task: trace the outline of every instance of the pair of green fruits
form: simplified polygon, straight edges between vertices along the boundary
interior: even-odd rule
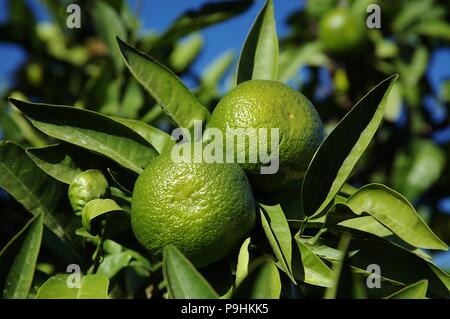
[[[159,256],[166,245],[173,244],[198,267],[205,266],[226,256],[250,234],[254,226],[256,217],[256,206],[252,189],[267,191],[277,191],[285,189],[294,183],[299,183],[323,137],[323,125],[315,108],[305,96],[281,82],[264,80],[251,80],[240,84],[229,92],[220,100],[209,121],[208,127],[218,128],[225,133],[227,128],[254,128],[279,128],[279,171],[271,175],[260,175],[258,169],[263,163],[254,164],[181,162],[173,161],[170,149],[156,157],[138,178],[133,191],[131,211],[132,228],[139,242],[154,255]]]

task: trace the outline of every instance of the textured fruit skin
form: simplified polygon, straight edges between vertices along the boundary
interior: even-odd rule
[[[299,179],[304,173],[314,153],[323,139],[323,127],[320,117],[311,102],[303,95],[287,85],[277,81],[261,80],[250,80],[240,84],[229,92],[220,100],[211,117],[208,127],[216,127],[225,132],[227,128],[268,128],[279,128],[279,162],[280,168],[278,173],[269,175],[260,174],[261,164],[238,163],[249,174],[249,178],[255,188],[272,191],[290,187],[290,183]],[[248,147],[245,153],[248,154]]]
[[[198,267],[205,266],[224,257],[244,239],[248,236],[254,227],[256,215],[254,198],[248,181],[245,174],[236,164],[172,162],[169,150],[156,157],[138,178],[133,192],[131,210],[131,220],[132,228],[139,242],[150,252],[155,255],[160,256],[165,245],[173,244]]]
[[[319,39],[326,51],[339,55],[353,55],[360,51],[363,47],[367,28],[363,20],[359,17],[353,16],[349,10],[344,8],[339,8],[329,12],[321,19],[319,27]]]

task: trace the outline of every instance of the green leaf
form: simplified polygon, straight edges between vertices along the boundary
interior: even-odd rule
[[[51,137],[76,145],[102,155],[137,173],[141,173],[147,165],[157,154],[156,150],[144,139],[138,134],[126,126],[108,117],[92,111],[71,107],[32,103],[25,102],[13,99],[8,100],[24,113],[34,126]]]
[[[188,89],[176,75],[170,70],[152,58],[141,52],[117,38],[122,55],[126,62],[126,64],[135,78],[140,82],[173,121],[180,127],[190,129],[193,127],[195,120],[205,121],[210,117],[210,113],[204,106],[200,104]]]
[[[210,88],[215,88],[218,86],[219,82],[223,77],[225,73],[230,67],[233,62],[234,58],[234,53],[231,51],[227,51],[219,56],[208,65],[205,70],[202,74],[201,79],[202,86]]]
[[[450,24],[444,21],[426,21],[414,26],[413,29],[416,33],[426,36],[430,37],[441,38],[445,40],[450,40]]]
[[[179,72],[185,71],[190,65],[198,56],[203,46],[203,37],[199,34],[195,34],[190,36],[186,39],[177,44],[169,57],[169,61],[171,66],[174,71]]]
[[[65,145],[59,144],[55,144],[38,148],[29,148],[25,150],[27,154],[35,163],[35,164],[49,175],[61,182],[68,184],[70,184],[76,176],[80,174],[83,171],[77,167],[68,152]]]
[[[126,213],[114,200],[110,199],[93,199],[86,204],[83,209],[81,213],[83,227],[91,234],[93,235],[98,233],[99,221],[100,217],[102,219],[106,218],[106,214],[117,213]]]
[[[126,38],[126,31],[121,19],[119,15],[115,10],[115,9],[105,2],[101,1],[97,1],[93,3],[92,17],[94,18],[92,20],[97,31],[100,36],[107,46],[116,66],[117,70],[121,70],[123,66],[122,60],[116,44],[115,37],[118,36],[122,38]]]
[[[247,10],[253,2],[253,0],[239,0],[237,1],[223,1],[219,2],[217,1],[205,4],[197,10],[191,10],[179,16],[163,34],[159,38],[156,44],[154,44],[153,49],[159,48],[174,41],[179,38],[198,30],[202,29],[208,26],[231,18]]]
[[[369,144],[381,122],[388,95],[393,84],[397,78],[396,74],[383,81],[373,89],[354,106],[347,115],[343,118],[320,146],[310,164],[303,180],[301,195],[303,204],[303,211],[306,216],[310,216],[319,213],[328,206],[348,178],[359,159]]]
[[[111,279],[123,269],[129,267],[141,267],[149,272],[153,270],[151,265],[148,260],[138,253],[129,249],[125,249],[120,251],[114,252],[104,257],[95,274],[103,275]],[[105,244],[112,241],[106,240]],[[107,249],[105,246],[104,248],[105,252]]]
[[[260,204],[261,207],[260,212],[262,226],[276,259],[276,263],[278,267],[287,274],[292,281],[295,282],[292,269],[292,237],[288,223],[282,210],[280,205],[272,206],[264,205]]]
[[[243,243],[239,251],[237,264],[236,269],[236,286],[239,286],[240,284],[248,274],[249,272],[250,255],[249,250],[250,238],[247,238]]]
[[[433,5],[433,0],[421,0],[419,1],[412,1],[407,5],[403,6],[401,11],[397,14],[395,19],[393,22],[393,27],[396,32],[401,32],[405,30],[416,22],[422,17],[424,13],[432,9]]]
[[[321,47],[320,43],[316,42],[310,42],[306,43],[299,47],[295,46],[291,48],[287,48],[280,52],[279,67],[279,71],[278,80],[282,82],[286,82],[296,77],[300,68],[305,65],[316,66],[320,66],[326,64],[328,60],[327,56],[321,51]]]
[[[175,142],[170,135],[163,131],[157,128],[138,120],[127,119],[114,117],[114,121],[115,120],[127,126],[143,137],[146,140],[160,153],[165,150],[173,146]]]
[[[39,214],[30,220],[21,232],[27,228],[27,234],[16,256],[7,276],[5,287],[3,293],[3,298],[8,299],[23,299],[27,298],[31,287],[41,243],[43,231],[43,215]],[[0,253],[2,256],[4,249],[3,249]]]
[[[426,294],[428,287],[428,281],[424,279],[419,281],[404,288],[385,298],[388,299],[424,299],[426,298]]]
[[[353,275],[351,270],[348,256],[349,248],[351,237],[347,232],[342,237],[338,249],[343,252],[343,257],[340,262],[336,263],[333,269],[336,274],[335,284],[327,289],[325,295],[325,299],[351,299],[353,296]]]
[[[59,274],[48,279],[39,289],[36,296],[36,299],[106,299],[108,296],[108,292],[109,280],[105,276],[96,274],[82,276],[80,283],[80,287],[75,287],[71,288],[68,284],[73,284],[71,277],[77,274]]]
[[[217,294],[205,279],[178,249],[171,245],[164,248],[163,269],[164,277],[167,282],[169,293],[172,298],[179,299],[214,299],[219,298]]]
[[[243,46],[238,65],[237,76],[237,84],[248,80],[255,79],[277,80],[278,64],[278,40],[276,32],[276,26],[275,22],[273,0],[267,0],[264,6],[258,15],[247,37]]]
[[[301,280],[309,284],[324,287],[329,287],[333,286],[335,276],[333,272],[312,250],[304,243],[300,240],[296,239],[296,242],[301,254],[301,263],[304,269],[304,278]]]
[[[410,200],[414,200],[420,196],[438,181],[444,168],[446,160],[444,152],[431,141],[420,139],[411,141],[410,149],[405,152],[398,152],[395,159],[392,176],[393,184],[393,188]]]
[[[76,228],[79,222],[74,215],[58,208],[58,202],[65,193],[65,189],[64,185],[51,178],[40,169],[34,163],[20,146],[10,142],[0,141],[0,169],[2,173],[0,175],[0,186],[12,196],[29,211],[34,215],[44,214],[44,224],[54,232],[59,238],[73,247],[77,246],[73,232]]]
[[[39,168],[55,179],[66,184],[70,184],[77,176],[85,170],[96,168],[102,168],[110,166],[112,163],[100,156],[86,150],[75,147],[69,144],[60,143],[37,148],[27,148],[26,151],[27,155],[32,159]]]
[[[391,189],[386,186],[379,184],[369,184],[361,188],[347,200],[346,204],[357,214],[368,213],[402,239],[406,242],[418,248],[448,250],[448,246],[437,237],[420,217],[410,203],[400,194]]]
[[[259,266],[249,274],[237,288],[232,298],[247,299],[277,299],[280,297],[281,289],[281,282],[279,272],[275,264],[269,260]]]
[[[145,101],[144,94],[140,85],[138,82],[131,79],[130,78],[127,82],[126,88],[122,99],[120,111],[120,115],[127,118],[138,118],[140,109],[144,104]]]

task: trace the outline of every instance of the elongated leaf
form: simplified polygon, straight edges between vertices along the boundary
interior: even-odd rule
[[[249,274],[237,288],[232,297],[241,299],[245,298],[250,299],[277,299],[280,297],[281,289],[281,282],[278,269],[272,261],[267,261],[258,267]]]
[[[237,74],[237,84],[249,80],[254,79],[277,80],[278,66],[278,40],[276,32],[276,27],[274,15],[273,0],[267,0],[263,8],[256,19],[245,41],[239,60]]]
[[[189,66],[198,56],[203,46],[203,37],[199,34],[190,35],[189,38],[181,42],[176,44],[175,48],[169,58],[170,65],[174,71],[179,72],[185,71]]]
[[[310,216],[320,212],[329,205],[339,190],[345,183],[359,159],[369,144],[381,122],[388,95],[393,84],[397,78],[396,74],[383,81],[372,90],[355,105],[352,109],[339,123],[320,146],[309,166],[303,181],[301,194],[304,214]]]
[[[35,162],[35,164],[49,175],[63,183],[70,184],[76,176],[80,174],[83,171],[77,167],[72,159],[63,145],[59,144],[47,146],[39,148],[30,148],[26,149],[26,152],[31,159]]]
[[[416,283],[410,285],[387,297],[385,298],[388,299],[424,299],[426,298],[426,294],[428,287],[428,281],[426,280],[421,280]]]
[[[127,126],[143,137],[145,139],[160,153],[164,150],[173,146],[175,142],[170,135],[163,131],[157,128],[147,124],[141,121],[129,119],[126,119],[114,117],[115,120]]]
[[[353,275],[350,266],[349,257],[348,259],[349,246],[351,238],[350,234],[347,233],[343,235],[339,244],[339,250],[343,252],[343,257],[341,261],[334,266],[333,269],[336,274],[335,284],[330,287],[326,290],[325,297],[327,299],[351,299],[353,296]]]
[[[60,144],[55,144],[37,148],[27,148],[26,152],[30,158],[34,161],[36,165],[49,175],[55,179],[66,184],[70,184],[79,174],[85,170],[96,168],[98,169],[106,167],[116,166],[113,162],[106,159],[85,149],[78,148],[72,145],[62,143]]]
[[[330,287],[333,285],[335,276],[333,272],[312,250],[304,243],[300,240],[296,240],[297,245],[301,255],[301,262],[304,269],[304,276],[303,281],[309,284],[325,287]]]
[[[29,211],[35,215],[42,213],[44,216],[44,224],[54,232],[59,238],[73,247],[77,247],[73,232],[79,223],[75,216],[70,212],[59,209],[57,205],[61,197],[65,195],[65,189],[64,185],[48,176],[40,169],[35,164],[27,155],[21,147],[13,143],[0,141],[0,186],[12,196]]]
[[[121,165],[137,173],[141,173],[143,169],[157,153],[155,149],[144,139],[128,127],[105,116],[88,110],[64,106],[31,103],[10,99],[10,102],[23,112],[32,123],[36,127],[48,135],[55,138],[81,147],[102,155],[111,159]]]
[[[96,1],[93,5],[93,9],[92,13],[93,17],[93,21],[98,33],[107,46],[116,66],[118,70],[122,69],[123,63],[115,39],[116,35],[124,39],[126,35],[126,31],[121,19],[119,15],[115,10],[115,9],[105,2],[101,1]]]
[[[153,49],[159,48],[177,39],[194,31],[199,30],[210,25],[229,19],[247,10],[253,2],[253,0],[238,0],[236,1],[217,1],[204,4],[203,6],[195,10],[191,10],[179,16],[171,25],[168,30],[163,33],[153,47]]]
[[[117,40],[123,56],[129,69],[133,75],[146,89],[174,122],[180,127],[189,129],[193,128],[194,120],[206,121],[210,116],[210,113],[204,106],[200,104],[188,89],[176,75],[166,67],[150,57],[127,44],[118,38]]]
[[[234,53],[231,51],[227,51],[219,56],[208,65],[205,70],[202,74],[201,78],[201,82],[204,87],[212,88],[216,88],[222,78],[233,62],[234,58]]]
[[[3,298],[10,299],[23,299],[27,298],[31,287],[41,243],[43,231],[43,215],[39,214],[28,223],[24,228],[28,228],[26,237],[19,250],[10,269],[6,279],[6,284],[3,293]],[[1,255],[3,251],[0,254]]]
[[[282,210],[280,205],[270,206],[260,204],[261,208],[261,218],[262,226],[266,235],[273,252],[277,260],[276,264],[291,278],[291,280],[295,282],[291,266],[292,262],[292,237],[288,223]]]
[[[167,246],[164,251],[163,268],[164,278],[166,279],[170,296],[176,299],[201,299],[218,298],[217,294],[205,279],[186,258],[181,253],[178,249],[173,246]]]
[[[142,256],[136,252],[127,249],[127,250],[116,253],[105,257],[97,270],[96,274],[104,275],[110,279],[112,278],[123,269],[127,267],[134,266],[138,266],[142,267],[148,271],[152,270],[150,262]]]
[[[92,275],[86,275],[81,277],[80,283],[80,287],[72,287],[67,283],[74,284],[69,276],[75,276],[76,274],[69,275],[67,274],[61,274],[49,278],[39,289],[36,296],[36,299],[106,299],[108,296],[108,292],[109,280],[105,276],[96,274]]]
[[[393,177],[393,188],[395,189],[408,199],[413,200],[417,198],[430,188],[433,184],[437,182],[445,166],[445,154],[442,149],[431,141],[420,139],[410,142],[411,148],[406,152],[398,152],[394,162]]]
[[[240,250],[239,251],[238,260],[236,268],[236,286],[240,286],[239,285],[249,273],[249,269],[250,255],[249,250],[250,238],[247,238],[241,246]]]
[[[97,226],[99,217],[105,218],[106,214],[117,213],[125,213],[121,207],[113,200],[109,199],[96,199],[89,201],[83,209],[81,214],[83,227],[90,233],[94,235],[97,231],[98,225]],[[96,225],[92,224],[96,223]]]
[[[354,211],[358,214],[365,212],[369,214],[406,242],[416,247],[430,249],[448,250],[448,246],[437,237],[420,217],[409,202],[403,196],[386,186],[379,184],[370,184],[361,188],[347,200],[346,204]]]

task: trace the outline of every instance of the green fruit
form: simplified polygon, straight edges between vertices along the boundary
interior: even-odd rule
[[[131,210],[131,220],[132,228],[139,242],[154,255],[160,256],[164,247],[169,244],[173,244],[199,268],[222,258],[231,252],[252,231],[255,221],[255,203],[249,183],[243,171],[235,164],[182,162],[178,163],[172,160],[170,151],[166,151],[152,161],[138,178],[133,192]]]
[[[365,43],[365,39],[367,27],[361,17],[352,14],[350,10],[343,8],[339,8],[329,12],[321,19],[319,29],[319,39],[324,49],[329,52],[339,55],[353,55],[361,50]]]
[[[69,187],[68,192],[69,200],[73,209],[76,214],[80,214],[86,204],[90,201],[94,199],[101,198],[108,194],[108,183],[102,172],[98,170],[91,169],[83,172],[78,175],[72,182]]]
[[[258,157],[258,163],[239,163],[248,174],[251,182],[256,188],[269,191],[291,188],[297,184],[307,168],[314,153],[323,139],[323,126],[317,111],[309,100],[303,95],[281,82],[265,80],[251,80],[240,84],[229,92],[220,100],[211,117],[209,127],[219,128],[224,133],[229,129],[246,128],[266,129],[279,128],[279,171],[275,174],[261,174],[260,168],[268,164],[263,165]],[[246,145],[245,154],[249,154],[249,145]],[[258,139],[259,146],[263,140]]]

